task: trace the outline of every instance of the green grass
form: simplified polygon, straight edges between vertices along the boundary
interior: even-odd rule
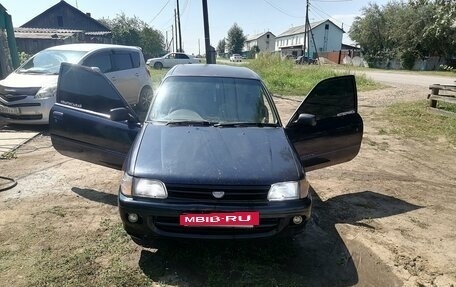
[[[391,123],[390,132],[396,133],[405,137],[409,137],[419,139],[424,139],[439,143],[443,138],[451,145],[456,146],[456,115],[442,115],[431,112],[428,109],[428,101],[423,100],[410,103],[399,103],[391,105],[386,112],[386,117]],[[456,105],[446,104],[442,104],[441,108],[450,111],[456,112]]]
[[[336,71],[333,67],[329,66],[303,65],[296,65],[291,61],[283,61],[277,56],[264,54],[257,59],[248,59],[249,63],[245,66],[253,70],[261,76],[270,91],[276,94],[282,95],[299,96],[304,96],[320,81],[324,79],[336,76],[352,74],[352,69],[340,69]],[[363,91],[378,89],[384,86],[362,75],[357,75],[356,78],[358,90]],[[151,74],[154,90],[156,90],[160,82],[168,71],[168,69],[156,70],[158,69],[148,68]]]
[[[314,65],[296,65],[291,61],[283,61],[280,57],[273,55],[267,55],[265,54],[253,60],[249,60],[247,67],[253,70],[259,74],[265,82],[269,89],[274,93],[282,95],[301,96],[305,95],[320,81],[326,78],[344,75],[351,74],[351,70],[337,71],[333,67]],[[362,76],[356,76],[358,90],[364,91],[381,88],[382,86],[374,81]]]
[[[152,80],[153,88],[154,92],[157,89],[161,81],[165,75],[168,71],[168,69],[163,69],[159,70],[151,68],[148,68],[150,72]]]

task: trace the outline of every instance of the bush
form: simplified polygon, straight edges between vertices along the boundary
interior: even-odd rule
[[[20,52],[19,55],[20,64],[22,64],[32,56],[24,52]]]

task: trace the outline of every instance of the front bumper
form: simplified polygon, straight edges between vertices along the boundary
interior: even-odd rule
[[[13,101],[7,101],[0,97],[0,116],[5,122],[15,124],[49,124],[49,114],[50,110],[55,102],[55,97],[45,98],[41,99],[37,99],[33,96],[27,96],[22,99]]]
[[[209,204],[190,202],[171,202],[167,200],[145,200],[129,198],[119,192],[119,210],[126,232],[132,236],[143,239],[158,237],[187,238],[202,239],[237,239],[266,238],[281,235],[294,235],[303,232],[307,222],[310,218],[312,201],[310,193],[306,199],[279,202],[257,203],[231,203]],[[234,212],[237,211],[258,211],[260,215],[260,225],[252,228],[210,227],[188,227],[179,225],[179,216],[185,212],[198,213],[221,212]],[[128,214],[133,213],[138,214],[139,218],[138,222],[132,223],[128,221]],[[299,224],[294,224],[291,219],[297,215],[302,216],[304,220]]]

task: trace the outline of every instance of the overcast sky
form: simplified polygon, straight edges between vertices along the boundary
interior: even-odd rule
[[[291,27],[304,24],[306,0],[207,0],[208,4],[211,44],[215,47],[220,39],[225,38],[229,28],[235,23],[241,27],[246,35],[264,32],[268,30],[277,35]],[[90,12],[93,18],[98,19],[105,17],[112,18],[123,11],[127,16],[136,16],[156,29],[161,30],[164,36],[168,30],[168,37],[171,38],[171,26],[174,22],[174,10],[176,6],[176,0],[69,0],[65,1],[85,12]],[[331,20],[346,31],[343,42],[347,44],[353,43],[348,36],[348,31],[355,16],[359,16],[363,7],[367,6],[369,2],[377,3],[381,5],[387,4],[388,0],[378,0],[374,1],[362,0],[310,0],[309,15],[311,22],[327,19]],[[198,54],[199,49],[198,40],[200,40],[201,53],[204,53],[204,33],[202,15],[202,0],[179,0],[180,5],[183,48],[188,53]],[[12,16],[14,26],[18,27],[60,1],[58,0],[0,0],[0,2]]]

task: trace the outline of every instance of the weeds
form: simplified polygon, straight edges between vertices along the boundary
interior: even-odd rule
[[[279,56],[266,54],[261,54],[258,58],[250,61],[247,66],[259,74],[265,82],[269,89],[274,93],[285,95],[304,96],[320,81],[327,78],[338,76],[351,74],[351,70],[336,70],[332,67],[313,65],[296,65],[291,61],[284,61]],[[359,90],[369,90],[382,87],[378,84],[362,75],[356,76],[357,84]]]
[[[386,114],[387,118],[391,123],[391,132],[407,137],[430,140],[434,142],[438,142],[443,138],[450,144],[454,146],[456,145],[456,116],[447,116],[431,113],[427,109],[429,103],[425,100],[409,103],[399,103],[391,105],[387,110]],[[448,109],[451,110],[456,111],[456,107],[447,105]]]

